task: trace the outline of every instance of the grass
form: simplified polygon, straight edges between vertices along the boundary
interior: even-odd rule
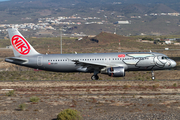
[[[12,90],[7,93],[5,94],[8,96],[14,96],[15,94],[14,90]]]
[[[24,103],[22,104],[20,104],[19,107],[20,110],[23,111],[26,109],[26,104]]]
[[[153,89],[159,88],[161,86],[158,84],[154,84],[156,85],[152,85]]]
[[[28,71],[8,71],[0,72],[1,77],[0,80],[6,81],[7,80],[49,80],[51,79],[56,80],[60,80],[62,77],[62,73],[55,72],[41,71],[35,71],[32,70]]]
[[[39,102],[40,98],[36,96],[32,96],[31,98],[30,96],[30,102],[36,103]]]
[[[41,71],[35,71],[32,69],[30,69],[18,67],[19,68],[12,68],[10,69],[14,71],[1,71],[0,74],[0,81],[17,81],[21,80],[26,81],[26,80],[30,81],[37,80],[55,80],[59,81],[66,80],[87,80],[91,81],[91,79],[92,73],[65,73],[59,72]],[[144,74],[145,73],[140,71],[138,72],[126,72],[126,76],[124,77],[109,77],[108,75],[104,74],[98,74],[101,79],[98,81],[105,80],[115,81],[118,80],[136,80],[140,81],[142,80],[146,82],[147,81],[153,81],[149,79],[151,75],[150,73],[146,74]],[[175,77],[176,75],[176,79],[180,79],[179,73],[180,72],[171,70],[172,71],[156,71],[155,76],[156,74],[156,79],[160,80],[167,79],[172,79],[174,75]],[[131,86],[124,86],[124,88],[129,87]],[[144,73],[143,77],[140,75]],[[169,74],[172,76],[167,76],[167,74]],[[94,82],[96,82],[95,80]]]
[[[57,119],[58,120],[81,120],[82,118],[79,111],[71,109],[66,109],[62,111],[58,114]]]
[[[173,87],[177,87],[177,84],[175,83],[174,82]]]
[[[123,89],[127,89],[131,87],[130,85],[125,85],[124,84]]]

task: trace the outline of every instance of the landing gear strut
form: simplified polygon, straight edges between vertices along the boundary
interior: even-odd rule
[[[152,76],[152,80],[155,80],[154,71],[151,71]]]

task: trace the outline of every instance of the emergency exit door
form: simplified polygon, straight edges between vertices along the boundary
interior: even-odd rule
[[[43,64],[43,56],[38,56],[37,59],[37,64],[38,66],[42,66]]]

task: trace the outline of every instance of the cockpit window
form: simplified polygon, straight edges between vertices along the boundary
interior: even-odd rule
[[[164,57],[163,55],[162,59],[165,60],[163,59],[168,59],[168,57]]]

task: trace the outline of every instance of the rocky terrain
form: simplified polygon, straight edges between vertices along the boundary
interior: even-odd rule
[[[10,82],[0,82],[0,120],[25,120],[29,119],[44,120],[54,120],[57,118],[57,114],[61,111],[68,108],[75,109],[81,112],[81,114],[84,120],[131,120],[150,119],[148,120],[157,119],[171,119],[175,120],[180,118],[179,111],[180,113],[180,90],[179,81],[137,81],[128,80],[126,81],[62,81],[32,81],[24,82],[26,81]],[[30,102],[30,97],[36,96],[40,99],[37,103]],[[14,94],[11,96],[7,96],[8,90],[14,90]],[[25,103],[25,109],[21,110],[18,106]]]

